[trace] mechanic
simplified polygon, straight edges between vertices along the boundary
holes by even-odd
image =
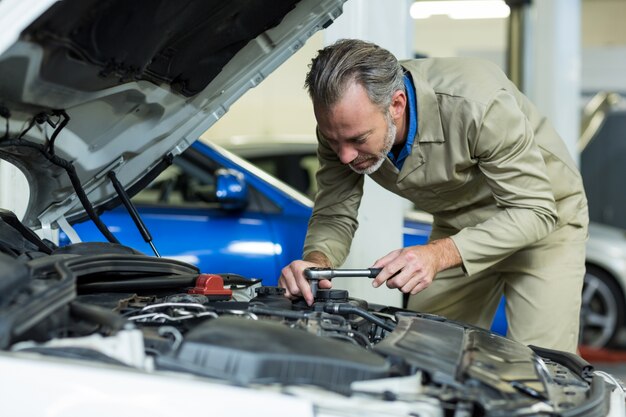
[[[318,189],[301,259],[284,266],[279,281],[289,297],[303,296],[309,305],[314,300],[302,270],[309,267],[337,267],[345,261],[355,232],[365,175],[434,217],[429,244],[397,249],[377,260],[372,267],[383,269],[371,283],[375,288],[383,284],[410,294],[408,307],[489,329],[502,294],[505,295],[509,337],[522,343],[573,352],[577,348],[588,222],[587,202],[580,174],[562,139],[536,108],[494,64],[469,58],[431,58],[399,62],[390,52],[374,44],[358,40],[342,40],[319,51],[310,66],[305,85],[312,100],[317,124],[319,170],[317,174]],[[320,281],[319,288],[331,288],[330,281]]]

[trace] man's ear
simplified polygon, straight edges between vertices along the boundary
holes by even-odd
[[[393,94],[389,110],[391,115],[394,120],[398,120],[400,118],[404,117],[406,107],[407,103],[407,97],[405,91],[401,90],[397,90]]]

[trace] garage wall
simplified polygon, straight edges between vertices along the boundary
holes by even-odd
[[[208,139],[221,139],[239,135],[270,136],[278,134],[283,135],[310,135],[314,138],[315,122],[312,105],[304,88],[304,81],[310,61],[323,46],[323,34],[320,32],[315,35],[295,54],[288,61],[267,77],[259,87],[251,89],[232,106],[228,113],[206,132],[201,137]]]
[[[430,18],[415,21],[413,44],[415,52],[422,55],[437,57],[469,56],[480,57],[490,60],[503,67],[505,63],[504,58],[505,54],[507,26],[506,19],[490,19],[454,20],[444,16],[434,16]]]
[[[258,87],[250,91],[235,104],[226,115],[211,128],[203,137],[210,138],[225,138],[241,134],[264,135],[286,134],[313,135],[315,124],[309,99],[302,86],[309,61],[323,45],[323,36],[317,33],[302,49]],[[626,92],[626,39],[626,27],[622,21],[626,13],[626,0],[582,0],[582,88],[585,92],[609,89]],[[432,56],[476,56],[491,60],[503,67],[506,42],[506,19],[454,20],[439,15],[428,19],[415,21],[413,42],[415,52]]]
[[[626,45],[626,25],[624,25],[624,17],[626,17],[626,0],[582,0],[582,44],[584,48],[589,47],[612,45]]]
[[[624,17],[626,17],[626,0],[584,0],[582,4],[582,40],[583,50],[582,83],[583,93],[587,95],[602,90],[610,90],[618,92],[626,97],[626,25],[624,25]]]

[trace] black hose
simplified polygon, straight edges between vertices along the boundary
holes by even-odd
[[[311,316],[314,313],[310,312],[294,311],[288,310],[269,308],[264,307],[260,305],[251,304],[248,309],[252,313],[272,316],[276,316],[291,319],[304,319]]]
[[[353,314],[361,317],[377,325],[385,330],[392,332],[395,328],[395,326],[392,326],[386,323],[384,320],[361,308],[348,303],[343,303],[339,304],[333,303],[326,303],[324,306],[324,311],[328,313],[337,314]]]
[[[70,305],[70,311],[72,315],[76,317],[92,323],[95,323],[104,326],[113,331],[113,333],[123,329],[127,323],[126,319],[115,313],[102,307],[82,303],[74,301]]]
[[[106,292],[132,292],[161,289],[173,289],[189,287],[194,287],[198,276],[196,273],[195,275],[181,276],[145,277],[111,281],[103,281],[83,283],[78,283],[77,288],[79,292],[83,293]]]
[[[69,123],[70,119],[69,115],[63,110],[57,112],[63,119],[54,131],[50,139],[48,147],[50,155],[55,155],[54,147],[55,141],[58,135],[65,127]]]

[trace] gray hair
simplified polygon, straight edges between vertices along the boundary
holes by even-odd
[[[327,47],[318,51],[318,55],[312,60],[305,82],[305,87],[314,103],[330,107],[338,102],[351,82],[355,81],[365,88],[369,98],[373,104],[380,108],[383,112],[387,112],[394,92],[400,90],[404,91],[403,70],[398,61],[389,51],[374,44],[360,40],[350,39],[342,39]]]

